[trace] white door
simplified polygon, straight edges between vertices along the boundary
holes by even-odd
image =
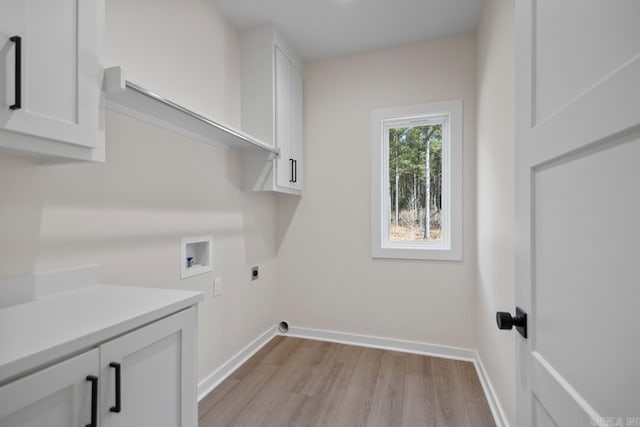
[[[101,427],[153,426],[158,427],[195,427],[197,423],[196,390],[196,309],[191,308],[106,343],[100,347],[101,397]]]
[[[292,81],[291,82],[292,92],[291,96],[292,116],[292,156],[294,160],[294,170],[293,172],[294,182],[292,187],[298,190],[303,190],[303,75],[292,65],[291,70]]]
[[[292,106],[291,102],[292,90],[291,81],[292,75],[291,71],[292,67],[288,59],[280,49],[276,46],[275,51],[275,83],[276,129],[275,133],[276,142],[276,146],[280,148],[280,157],[276,162],[276,185],[282,187],[291,188],[293,184],[294,162],[292,150],[292,118],[291,114]]]
[[[103,38],[104,0],[0,0],[0,129],[90,147],[96,147],[99,134],[99,110],[103,70],[100,61]]]
[[[640,0],[516,0],[517,78],[516,174],[518,239],[517,254],[517,302],[528,314],[528,339],[519,338],[517,345],[517,427],[541,426],[640,425],[640,400],[640,329],[637,316],[640,299],[640,264],[638,256],[640,231]]]
[[[94,392],[93,383],[98,381],[99,361],[99,351],[95,349],[88,352],[50,367],[8,384],[0,387],[0,427],[83,427],[88,426],[97,427],[98,412],[92,413],[92,406],[97,406],[98,392],[97,384]],[[96,424],[92,424],[92,416]]]

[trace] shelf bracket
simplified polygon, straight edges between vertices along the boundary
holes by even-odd
[[[103,91],[107,93],[111,93],[124,92],[126,89],[126,82],[124,70],[119,66],[115,66],[104,69],[103,87]]]
[[[280,158],[280,148],[276,148],[276,152],[273,152],[269,153],[268,160],[275,160]]]

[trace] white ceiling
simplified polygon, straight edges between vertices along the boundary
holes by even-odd
[[[431,40],[474,31],[477,27],[481,12],[483,0],[212,0],[215,6],[241,31],[271,22],[277,27],[303,60],[308,61],[340,56],[408,43]]]

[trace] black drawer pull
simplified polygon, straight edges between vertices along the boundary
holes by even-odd
[[[90,424],[87,424],[86,427],[97,427],[97,419],[98,411],[97,407],[98,403],[98,377],[92,375],[86,377],[87,381],[91,382],[91,420]]]
[[[22,107],[21,103],[22,87],[21,77],[22,75],[22,49],[21,45],[22,39],[20,36],[12,36],[9,40],[15,43],[15,95],[14,104],[9,107],[12,110],[17,110]]]
[[[115,406],[110,407],[110,412],[119,413],[121,412],[121,364],[113,362],[108,365],[115,369]]]

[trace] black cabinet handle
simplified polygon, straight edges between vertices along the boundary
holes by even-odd
[[[115,369],[115,406],[110,407],[110,412],[119,413],[121,412],[121,364],[113,362],[108,365]]]
[[[22,68],[22,57],[21,46],[22,38],[19,36],[12,36],[9,40],[15,43],[15,95],[14,104],[9,107],[12,110],[16,110],[21,108],[22,82],[21,84]]]
[[[297,183],[297,160],[294,160],[294,177],[293,182],[296,183]]]
[[[98,411],[97,407],[98,403],[98,377],[92,375],[86,377],[87,381],[91,382],[91,420],[90,424],[87,424],[86,427],[97,427],[97,419]]]
[[[290,166],[290,178],[289,182],[295,182],[294,179],[294,159],[290,158],[289,160]]]

